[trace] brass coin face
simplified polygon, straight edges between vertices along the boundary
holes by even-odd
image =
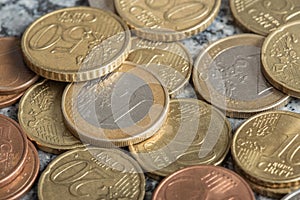
[[[226,110],[226,115],[231,117],[242,118],[246,118],[256,113],[276,108],[282,106],[288,102],[289,97],[272,87],[265,79],[261,71],[260,50],[264,40],[264,37],[252,34],[242,34],[225,38],[214,43],[209,46],[200,54],[195,63],[195,67],[193,73],[193,82],[197,91],[205,100],[223,110]]]
[[[53,150],[67,150],[72,149],[83,146],[81,142],[70,133],[67,128],[64,124],[64,120],[63,115],[61,109],[61,105],[62,95],[66,85],[65,83],[58,82],[47,80],[43,81],[33,86],[28,90],[27,90],[19,104],[19,111],[18,116],[19,122],[22,128],[30,139],[35,142],[40,146],[46,147],[42,149],[52,153],[56,151]]]
[[[24,165],[24,167],[18,176],[11,182],[3,187],[0,188],[0,200],[17,199],[19,198],[29,190],[33,184],[38,174],[39,170],[39,159],[37,151],[34,146],[29,140],[28,143],[28,147],[29,147],[28,151]]]
[[[40,200],[53,200],[58,199],[79,200],[119,199],[142,200],[145,193],[145,178],[140,168],[134,159],[119,150],[113,149],[96,148],[82,149],[78,149],[69,151],[59,156],[51,162],[41,175],[38,186],[38,196]]]
[[[300,78],[298,74],[300,73],[300,45],[299,47],[300,39],[299,31],[300,27],[300,21],[296,21],[285,25],[270,34],[266,39],[263,45],[262,50],[262,60],[263,66],[262,70],[266,78],[273,86],[286,93],[292,96],[299,98],[300,96]]]
[[[279,26],[287,23],[293,21],[300,20],[300,11],[299,13],[300,6],[300,2],[297,0],[230,0],[230,5],[232,13],[237,22],[246,29],[261,35],[268,35],[272,31],[276,30]]]
[[[160,1],[146,0],[137,1],[127,0],[120,1],[118,0],[114,0],[116,10],[121,17],[128,23],[130,27],[134,28],[138,36],[151,40],[160,41],[174,41],[184,39],[196,34],[204,30],[212,23],[218,12],[221,4],[221,0],[202,1],[184,0],[179,1],[173,0],[164,0]]]
[[[24,58],[29,67],[34,71],[44,77],[55,80],[71,82],[72,81],[83,81],[97,78],[106,74],[112,71],[116,68],[124,61],[128,54],[130,47],[130,33],[125,23],[113,13],[109,13],[99,9],[86,7],[74,7],[58,10],[50,13],[40,18],[28,27],[23,36],[22,41],[22,49],[24,54]]]
[[[168,93],[155,76],[149,72],[135,65],[126,63],[122,65],[118,70],[105,79],[100,80],[95,80],[83,83],[73,83],[67,86],[63,96],[62,105],[63,113],[67,124],[70,129],[81,141],[98,146],[110,146],[114,145],[121,146],[127,146],[144,140],[152,136],[160,127],[166,119],[169,103],[169,97]]]
[[[33,84],[38,79],[38,75],[34,73],[24,64],[20,45],[20,41],[14,37],[5,37],[0,39],[0,69],[1,73],[0,80],[0,95],[6,94],[10,94],[19,93],[23,91]]]
[[[164,179],[158,186],[155,191],[153,195],[152,200],[181,200],[185,199],[192,200],[190,199],[205,200],[225,199],[227,200],[232,199],[255,200],[254,194],[248,184],[242,178],[232,171],[222,167],[201,165],[203,166],[194,166],[182,169],[183,170],[178,171]]]
[[[152,174],[162,176],[167,176],[182,168],[194,165],[200,165],[207,164],[216,165],[221,163],[225,157],[229,149],[231,142],[231,127],[225,116],[215,108],[208,104],[202,101],[194,99],[179,99],[175,100],[171,100],[167,120],[154,136],[140,143],[129,146],[130,151],[146,171]]]
[[[273,188],[281,188],[294,187],[300,184],[300,156],[299,152],[300,148],[300,134],[296,131],[299,129],[300,115],[295,113],[284,111],[268,111],[270,112],[261,113],[252,117],[246,121],[243,125],[239,127],[234,136],[231,150],[233,158],[238,168],[240,168],[248,177],[247,178],[260,185]]]
[[[157,77],[168,90],[170,95],[172,96],[180,92],[181,89],[188,83],[191,73],[193,62],[191,57],[188,52],[184,46],[177,42],[172,43],[160,42],[155,42],[143,39],[133,38],[131,42],[132,44],[131,51],[129,55],[126,60],[137,64],[151,72]]]
[[[15,103],[23,96],[24,92],[20,92],[22,93],[10,94],[6,94],[0,95],[0,108],[8,107],[9,106],[14,104]]]

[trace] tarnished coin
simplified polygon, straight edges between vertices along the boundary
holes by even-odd
[[[107,11],[112,11],[114,14],[115,10],[113,0],[89,0],[89,3],[91,7],[99,8]]]
[[[14,37],[5,37],[0,39],[0,69],[1,73],[0,80],[0,95],[6,94],[10,94],[19,93],[23,91],[33,84],[38,79],[38,75],[34,73],[24,64],[20,45],[20,41]]]
[[[101,146],[113,146],[111,145],[124,146],[140,142],[152,136],[161,126],[166,119],[169,105],[169,96],[167,91],[161,84],[157,78],[149,72],[140,67],[125,62],[118,70],[105,79],[94,80],[89,82],[75,83],[70,84],[65,90],[62,101],[62,108],[66,123],[73,134],[86,143]]]
[[[14,104],[15,103],[23,96],[24,92],[20,92],[22,93],[10,94],[5,94],[1,95],[0,93],[0,108],[8,107],[9,106]]]
[[[124,22],[116,15],[99,9],[87,7],[73,7],[59,10],[50,13],[40,18],[28,27],[22,38],[22,49],[24,54],[24,58],[29,67],[34,71],[44,77],[55,80],[68,82],[77,81],[82,81],[94,79],[104,75],[114,70],[124,61],[128,54],[130,47],[130,33],[128,28]]]
[[[176,172],[168,177],[162,181],[156,189],[153,195],[153,200],[181,200],[185,199],[190,200],[194,199],[201,200],[210,200],[221,199],[227,200],[236,199],[251,200],[255,200],[254,194],[249,186],[242,178],[232,171],[222,167],[201,165],[203,166],[194,166],[186,168]]]
[[[209,46],[200,54],[195,63],[195,67],[193,73],[193,80],[195,88],[204,99],[215,106],[226,111],[226,115],[230,117],[242,118],[246,118],[256,113],[277,108],[284,105],[288,102],[289,97],[272,87],[265,79],[261,71],[261,63],[260,59],[261,49],[264,39],[262,36],[251,34],[242,34],[225,38],[213,43]]]
[[[276,30],[276,28],[283,24],[285,24],[291,21],[300,20],[300,14],[299,10],[300,8],[300,4],[299,0],[230,0],[230,5],[232,13],[238,24],[239,24],[246,29],[261,35],[268,35],[272,31]]]
[[[181,44],[177,42],[172,43],[160,42],[155,42],[143,39],[133,38],[131,43],[132,43],[131,51],[129,55],[126,60],[137,64],[145,68],[153,73],[157,78],[161,80],[162,84],[167,88],[171,96],[180,93],[181,90],[189,81],[191,74],[193,63],[192,59],[185,47]]]
[[[24,167],[18,176],[11,182],[3,187],[0,188],[0,200],[4,200],[17,199],[21,197],[23,195],[30,189],[36,179],[37,176],[39,171],[39,159],[37,151],[34,146],[29,140],[28,143],[28,151],[24,165]]]
[[[283,92],[295,97],[300,98],[300,75],[299,77],[300,69],[300,36],[299,32],[300,28],[300,21],[296,21],[285,25],[279,28],[268,36],[265,41],[262,48],[262,60],[263,66],[262,70],[267,80],[275,87]]]
[[[17,177],[23,168],[28,150],[28,146],[27,139],[25,135],[22,131],[19,125],[13,120],[3,115],[0,115],[0,187],[4,186],[10,182],[16,177]]]
[[[281,200],[300,200],[300,189],[298,190],[293,192],[283,197]]]
[[[27,135],[29,139],[37,143],[37,144],[41,149],[51,153],[59,153],[64,150],[72,149],[83,146],[81,142],[70,133],[67,128],[64,124],[64,120],[61,108],[62,95],[66,85],[65,83],[58,82],[47,80],[43,81],[33,86],[28,90],[26,92],[20,102],[18,116],[19,122],[22,128]]]
[[[154,136],[140,143],[129,146],[130,151],[145,170],[146,171],[152,174],[160,176],[167,176],[185,167],[195,165],[208,164],[217,165],[221,163],[225,157],[229,149],[231,142],[231,128],[229,122],[223,114],[215,108],[208,104],[202,101],[194,99],[175,99],[170,101],[170,106],[166,122]]]
[[[300,148],[300,134],[298,131],[300,128],[300,115],[296,113],[284,111],[269,111],[254,116],[247,120],[244,124],[239,127],[234,136],[231,150],[236,166],[246,174],[247,178],[258,185],[271,188],[279,188],[300,187],[300,164],[299,166],[300,156],[299,152]]]
[[[145,193],[145,178],[140,168],[134,159],[117,149],[92,148],[84,149],[79,148],[79,149],[69,151],[59,156],[49,164],[42,174],[39,181],[38,188],[38,196],[40,200],[54,200],[58,199],[79,200],[95,200],[118,199],[142,200]]]
[[[158,41],[174,41],[184,39],[196,34],[206,29],[213,21],[217,15],[221,4],[221,0],[202,1],[186,0],[177,1],[175,0],[165,0],[161,1],[145,0],[138,1],[126,0],[114,0],[116,10],[121,17],[127,22],[129,26],[133,28],[138,36],[151,40]]]

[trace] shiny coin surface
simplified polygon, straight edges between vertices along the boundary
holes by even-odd
[[[130,33],[125,23],[116,15],[99,9],[86,7],[74,7],[58,10],[50,13],[40,18],[30,25],[25,32],[22,38],[22,48],[26,62],[31,69],[42,76],[50,79],[69,82],[76,81],[83,81],[97,78],[106,74],[114,70],[124,61],[128,54],[130,47]]]
[[[17,177],[23,168],[28,150],[28,146],[27,139],[25,135],[22,131],[19,125],[13,120],[3,115],[0,115],[0,149],[1,147],[0,156],[0,187],[4,186],[10,182],[16,177]]]
[[[184,0],[179,1],[173,0],[164,1],[143,0],[139,1],[125,0],[122,1],[114,0],[116,10],[121,17],[133,28],[138,36],[151,40],[160,41],[175,41],[190,37],[204,30],[212,23],[218,12],[221,4],[221,0],[202,1]]]
[[[63,96],[62,105],[63,112],[66,122],[72,133],[86,143],[101,146],[112,146],[110,145],[125,146],[140,142],[152,136],[161,126],[166,119],[169,105],[169,96],[167,91],[161,84],[157,78],[149,72],[138,66],[127,63],[121,66],[118,70],[105,79],[92,81],[81,83],[73,83],[67,86]]]
[[[225,157],[229,149],[231,142],[231,127],[225,116],[219,111],[210,105],[202,101],[194,99],[178,99],[170,101],[170,106],[166,122],[154,136],[140,143],[129,146],[130,151],[144,169],[146,171],[155,175],[163,176],[167,176],[185,167],[195,165],[208,164],[217,165],[221,163]]]
[[[262,70],[266,78],[272,85],[285,93],[295,97],[300,98],[300,75],[299,77],[300,69],[300,37],[299,33],[300,27],[300,21],[296,21],[285,25],[281,27],[269,35],[266,39],[262,48],[262,60],[263,66]]]
[[[262,36],[251,34],[242,34],[225,38],[214,43],[208,47],[200,54],[195,63],[195,67],[193,73],[193,82],[198,93],[208,102],[221,109],[226,111],[226,115],[230,117],[242,118],[246,118],[256,113],[277,108],[284,105],[288,102],[289,97],[272,87],[265,79],[261,71],[261,63],[260,59],[261,49],[264,39]]]
[[[19,111],[18,116],[19,122],[22,128],[27,135],[29,139],[37,143],[42,149],[52,153],[58,153],[62,150],[67,150],[72,149],[83,146],[81,142],[70,133],[67,128],[64,124],[64,120],[61,108],[62,95],[66,85],[65,83],[57,82],[48,80],[44,80],[44,81],[33,86],[28,90],[27,90],[19,104]]]
[[[23,91],[33,84],[38,79],[38,75],[33,72],[24,64],[20,45],[20,41],[14,37],[5,37],[0,39],[0,69],[1,73],[0,80],[0,95],[6,94],[10,94],[19,93]]]
[[[180,92],[183,87],[188,83],[190,78],[193,65],[192,59],[185,47],[181,44],[176,42],[172,43],[160,42],[153,42],[145,39],[133,38],[131,43],[132,43],[131,51],[129,55],[126,60],[137,64],[145,68],[153,73],[163,84],[168,90],[171,96],[176,94]]]
[[[222,167],[212,166],[204,166],[194,166],[186,168],[176,172],[168,177],[162,181],[156,189],[153,195],[153,200],[178,200],[189,199],[206,200],[225,199],[227,200],[232,199],[255,200],[254,194],[249,186],[242,178],[232,171]]]
[[[300,6],[300,2],[297,0],[230,0],[230,5],[232,13],[238,24],[239,24],[246,29],[261,35],[268,35],[272,31],[276,30],[279,26],[295,20],[300,20],[300,11],[299,13]]]
[[[5,94],[1,95],[0,93],[0,108],[2,108],[10,106],[17,102],[23,95],[25,93],[23,92],[19,93],[13,94]]]
[[[110,149],[94,148],[82,149],[78,149],[69,151],[59,156],[49,164],[45,171],[41,175],[38,186],[38,196],[40,200],[54,200],[58,199],[79,200],[93,200],[120,199],[141,200],[144,198],[145,190],[145,178],[140,168],[134,159],[117,149]]]
[[[231,151],[232,151],[232,155],[237,167],[247,175],[247,178],[258,185],[263,185],[264,187],[277,188],[284,188],[300,186],[300,167],[299,163],[300,157],[299,151],[300,141],[300,135],[298,131],[300,127],[300,115],[296,113],[284,111],[269,111],[254,116],[247,120],[244,124],[239,127],[234,136]]]
[[[99,8],[104,10],[106,11],[110,11],[115,12],[115,10],[113,0],[89,0],[89,3],[91,7]]]
[[[17,199],[19,198],[29,190],[33,184],[38,174],[39,170],[39,159],[37,151],[33,144],[29,141],[28,142],[28,151],[25,162],[24,167],[18,176],[11,182],[3,187],[0,188],[0,199],[2,200]]]
[[[283,197],[281,200],[300,200],[300,189],[298,190],[293,192]]]

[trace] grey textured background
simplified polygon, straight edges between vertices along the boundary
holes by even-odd
[[[88,2],[84,0],[0,0],[0,37],[11,36],[15,36],[20,37],[28,25],[36,19],[45,14],[58,9],[66,7],[83,5],[84,6],[88,6]],[[218,16],[211,26],[209,26],[207,30],[189,39],[182,41],[184,45],[188,48],[194,60],[199,53],[199,52],[208,45],[208,44],[221,38],[235,34],[242,33],[242,31],[234,24],[232,16],[230,12],[228,0],[222,0],[222,5]],[[55,156],[41,151],[39,151],[39,157],[41,162],[40,173],[41,173],[50,161],[55,158]],[[0,113],[17,120],[18,103],[10,107],[0,109]],[[157,182],[151,179],[147,178],[146,193],[145,199],[150,199],[153,190],[157,184]],[[283,108],[284,110],[288,110],[296,112],[300,112],[300,104],[298,99],[292,99],[288,105]],[[33,187],[22,199],[37,199],[37,186],[38,178]],[[191,87],[187,87],[178,97],[193,97],[193,92]],[[236,119],[229,119],[234,130],[243,121]],[[231,160],[228,156],[223,165],[228,168],[232,168]],[[256,198],[260,200],[265,200],[269,199],[256,194]]]

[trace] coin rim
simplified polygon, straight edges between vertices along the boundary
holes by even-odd
[[[9,99],[7,99],[4,101],[0,101],[0,109],[3,108],[10,106],[16,103],[24,94],[24,92],[19,92],[21,93],[11,94],[4,94],[3,96],[10,95],[8,96],[13,95],[13,97]],[[0,93],[0,95],[1,97],[2,95]]]

